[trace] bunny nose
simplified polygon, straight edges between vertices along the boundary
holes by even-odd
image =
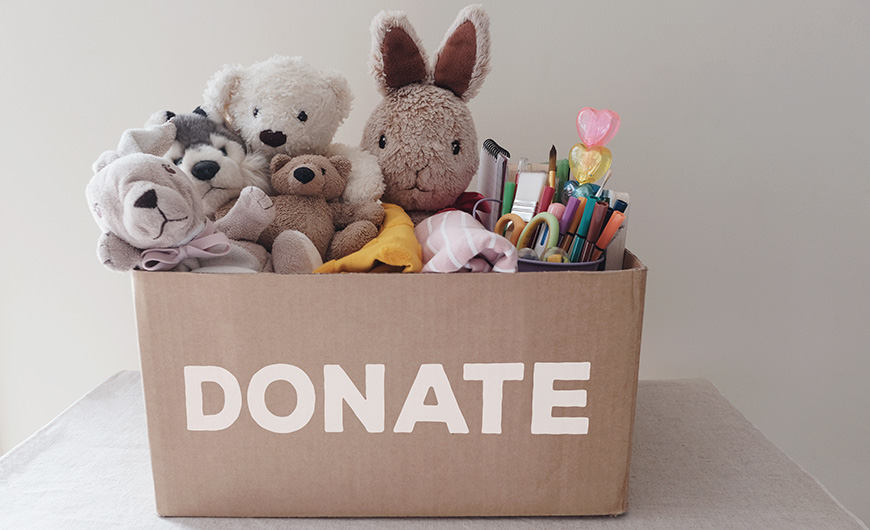
[[[134,206],[138,208],[152,209],[157,207],[158,198],[157,197],[156,191],[152,189],[144,193],[135,201]]]
[[[195,164],[192,169],[191,172],[194,177],[200,180],[205,181],[211,180],[217,173],[220,169],[219,163],[208,160],[206,161],[201,161]]]
[[[295,169],[293,173],[294,178],[303,184],[306,184],[314,179],[315,175],[314,171],[307,167],[300,167]]]
[[[279,147],[285,144],[287,139],[286,135],[280,131],[273,131],[270,129],[261,132],[259,136],[261,141],[265,144],[272,147]]]

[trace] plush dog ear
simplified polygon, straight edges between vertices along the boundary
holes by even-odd
[[[167,122],[177,115],[175,113],[169,110],[161,110],[156,112],[148,119],[144,125],[145,128],[163,124]]]
[[[119,143],[117,151],[121,156],[136,153],[143,153],[158,156],[162,156],[171,148],[176,136],[176,128],[173,122],[169,121],[164,124],[142,129],[130,129],[124,132]]]
[[[434,82],[436,86],[450,90],[464,101],[468,101],[476,95],[489,71],[490,49],[489,17],[480,5],[470,5],[462,10],[447,33],[435,57]]]
[[[224,119],[232,123],[229,114],[229,109],[232,99],[235,95],[241,82],[244,71],[244,67],[237,65],[225,65],[222,69],[215,73],[208,82],[203,97],[204,103],[203,108],[211,117],[212,120]]]
[[[94,174],[99,173],[100,171],[111,163],[120,158],[122,155],[116,151],[104,151],[100,156],[93,164],[92,167]]]
[[[383,96],[390,90],[414,83],[430,82],[431,74],[421,42],[404,12],[385,11],[378,14],[371,23],[372,43],[370,65],[372,75],[376,82],[379,91]]]
[[[273,174],[277,172],[288,163],[291,161],[291,157],[283,153],[279,153],[274,156],[271,161],[270,165],[270,169]]]

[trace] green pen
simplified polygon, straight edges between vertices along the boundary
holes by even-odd
[[[570,254],[570,260],[573,264],[579,261],[581,252],[584,245],[589,228],[594,208],[597,203],[598,202],[589,198],[586,203],[580,223],[578,227],[576,235],[573,242]]]
[[[562,159],[557,161],[556,176],[556,187],[555,185],[556,193],[553,202],[559,202],[566,204],[569,197],[566,197],[564,193],[564,187],[570,176],[570,167],[567,159]]]
[[[504,192],[501,211],[501,215],[503,216],[511,212],[513,204],[516,188],[516,183],[508,181],[504,183]]]

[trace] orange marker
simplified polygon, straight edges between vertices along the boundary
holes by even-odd
[[[605,250],[612,240],[625,218],[625,214],[618,211],[614,211],[607,225],[601,233],[594,245],[591,255],[590,261],[594,261],[598,259]]]

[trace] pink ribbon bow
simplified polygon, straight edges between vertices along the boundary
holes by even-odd
[[[185,245],[179,247],[151,249],[143,251],[140,256],[141,267],[145,270],[152,271],[163,271],[172,269],[187,258],[212,258],[227,255],[231,250],[231,241],[224,233],[216,231],[213,224],[210,220],[206,220],[206,225],[199,235]]]

